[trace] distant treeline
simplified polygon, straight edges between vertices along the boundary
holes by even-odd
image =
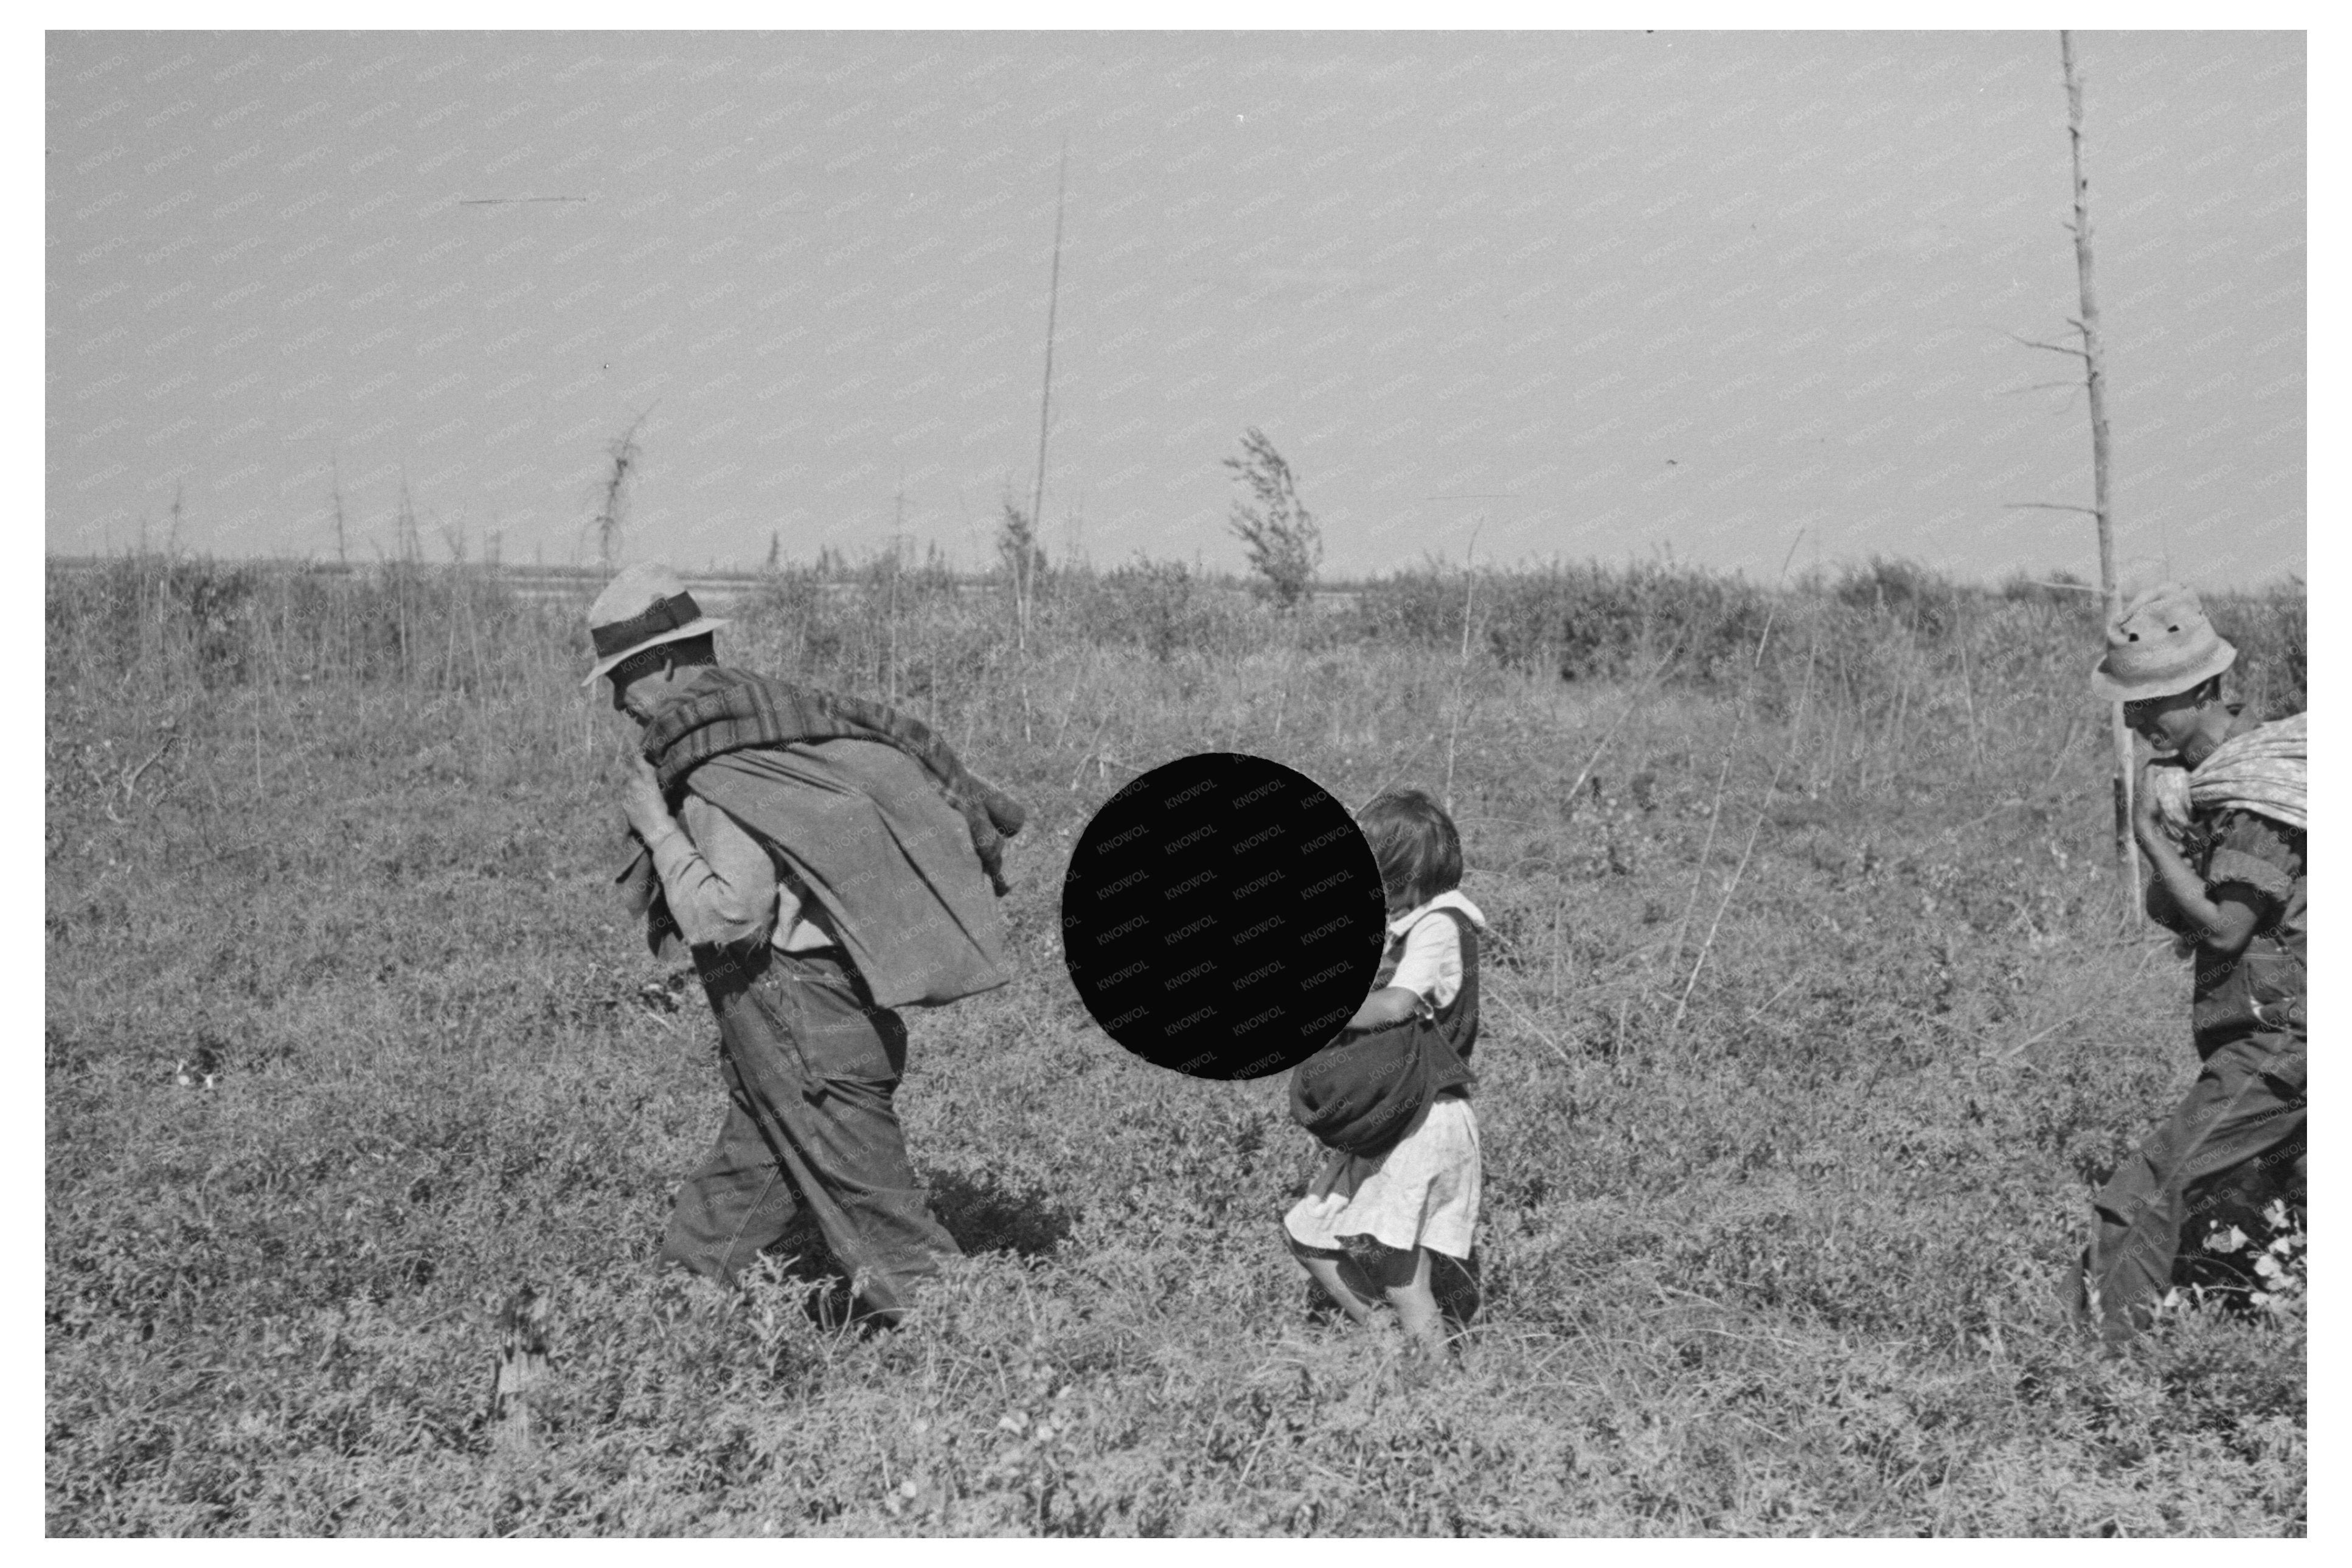
[[[1724,686],[1768,674],[1767,687],[1790,691],[1804,668],[1855,684],[1885,679],[1890,645],[1912,657],[1948,654],[1969,682],[2035,674],[2040,685],[2096,658],[2102,606],[2095,591],[2063,576],[1972,585],[1912,563],[1887,560],[1798,576],[1777,588],[1704,569],[1655,563],[1465,569],[1432,563],[1324,590],[1323,600],[1299,614],[1283,615],[1234,579],[1171,560],[1052,566],[1036,583],[1030,626],[1020,630],[1009,579],[959,573],[942,554],[883,552],[854,562],[834,552],[740,579],[726,611],[752,646],[814,681],[906,695],[987,677],[1036,647],[1072,642],[1135,649],[1161,661],[1388,643],[1444,648],[1514,669],[1575,681],[1657,678],[1674,685]],[[523,592],[494,567],[396,561],[340,570],[147,553],[47,564],[46,609],[51,668],[207,684],[351,679],[466,689],[579,664],[587,657],[581,614],[597,578],[583,574],[577,596]],[[2248,700],[2268,712],[2305,706],[2306,603],[2303,581],[2292,577],[2263,590],[2204,596],[2217,627],[2243,651]]]

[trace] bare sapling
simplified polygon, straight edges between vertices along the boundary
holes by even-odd
[[[1475,578],[1474,563],[1475,538],[1484,518],[1474,528],[1465,561],[1465,602],[1461,646],[1455,676],[1449,730],[1443,805],[1448,814],[1454,810],[1453,788],[1455,770],[1456,744],[1463,717],[1465,683],[1469,662]]]
[[[2067,101],[2072,176],[2072,220],[2065,225],[2073,235],[2078,277],[2079,317],[2067,319],[2079,336],[2080,345],[2017,338],[2024,345],[2077,359],[2087,400],[2093,458],[2093,505],[2089,509],[2053,502],[2009,502],[2013,508],[2091,512],[2095,525],[2100,567],[2100,588],[2110,621],[2120,617],[2123,606],[2115,562],[2104,353],[2096,297],[2084,158],[2084,115],[2081,79],[2076,70],[2071,31],[2059,31],[2063,79]],[[2120,702],[2109,704],[2109,728],[2114,766],[2111,783],[2115,857],[2127,919],[2139,904],[2138,862],[2131,830],[2135,757]]]
[[[1061,157],[1045,344],[1038,451],[1030,507],[1024,527],[1033,543],[1034,529],[1041,523],[1050,423],[1053,363],[1066,189],[1067,144],[1066,139]],[[1019,614],[1019,647],[1025,654],[1028,631],[1028,598],[1024,569],[1017,604]],[[1013,509],[1008,497],[1005,506],[1008,524],[1013,519]]]
[[[1973,682],[1969,647],[1972,620],[1964,616],[1958,630],[1963,678],[1963,693],[1970,753],[1970,774],[1973,779],[1981,774],[1982,758],[1976,709],[1973,698]]]
[[[410,616],[411,576],[416,555],[415,521],[412,497],[404,468],[402,472],[400,495],[395,514],[395,562],[401,569],[393,575],[404,682],[414,678],[411,620]]]

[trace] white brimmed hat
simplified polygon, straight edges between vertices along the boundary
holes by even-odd
[[[2188,691],[2231,668],[2238,651],[2214,631],[2196,595],[2179,584],[2164,582],[2136,595],[2106,630],[2107,651],[2090,675],[2094,694],[2112,701],[2126,702],[2170,696]]]
[[[588,687],[632,655],[660,645],[701,636],[729,623],[724,619],[706,616],[674,571],[658,563],[627,566],[608,584],[589,609],[588,619],[596,662],[583,684]]]

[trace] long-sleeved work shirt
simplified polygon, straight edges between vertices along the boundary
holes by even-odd
[[[833,936],[807,917],[800,894],[779,878],[769,852],[720,808],[690,793],[680,806],[678,829],[658,834],[648,847],[672,918],[688,944],[726,946],[766,938],[780,951],[807,952],[835,945]]]

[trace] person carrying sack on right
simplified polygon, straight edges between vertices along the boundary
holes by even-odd
[[[2133,829],[2154,876],[2146,899],[2149,916],[2179,935],[2181,952],[2194,956],[2190,1024],[2202,1070],[2168,1120],[2126,1156],[2095,1199],[2091,1242],[2065,1292],[2074,1316],[2113,1345],[2148,1327],[2183,1258],[2223,1204],[2255,1209],[2268,1194],[2301,1194],[2306,1132],[2306,904],[2307,754],[2305,714],[2263,724],[2222,699],[2221,679],[2237,650],[2216,635],[2192,592],[2168,583],[2137,595],[2107,631],[2108,650],[2090,679],[2096,696],[2123,703],[2126,723],[2158,752],[2141,774]]]
[[[1480,1200],[1480,1138],[1467,1094],[1474,1080],[1466,1064],[1477,1035],[1477,936],[1485,917],[1459,890],[1463,858],[1456,827],[1437,803],[1418,790],[1382,793],[1358,817],[1380,868],[1390,917],[1389,938],[1373,989],[1336,1040],[1293,1072],[1291,1113],[1328,1151],[1307,1194],[1284,1217],[1286,1245],[1324,1292],[1357,1324],[1370,1322],[1382,1301],[1394,1308],[1411,1343],[1436,1362],[1444,1351],[1446,1315],[1465,1321],[1476,1310],[1473,1238]]]

